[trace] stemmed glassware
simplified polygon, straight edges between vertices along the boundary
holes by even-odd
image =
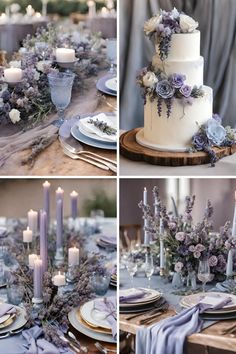
[[[71,100],[71,95],[73,83],[75,75],[76,74],[70,73],[55,72],[48,74],[48,78],[51,94],[51,99],[53,103],[56,107],[58,112],[59,119],[55,120],[53,124],[59,127],[64,123],[65,117],[64,111],[68,106]]]
[[[135,262],[135,259],[131,256],[128,260],[126,264],[127,270],[131,278],[131,284],[133,288],[134,286],[134,276],[137,271],[138,267],[137,262]]]
[[[210,279],[210,268],[209,264],[208,259],[206,260],[199,261],[198,274],[198,279],[202,282],[202,286],[203,292],[205,292],[205,288],[206,284]]]
[[[154,272],[154,266],[153,257],[151,253],[147,253],[145,256],[144,270],[147,278],[148,278],[148,288],[150,289],[151,282],[151,278]]]
[[[114,74],[116,73],[115,67],[117,59],[117,39],[113,38],[114,39],[108,39],[106,40],[107,48],[107,57],[110,62],[110,66],[109,73]]]

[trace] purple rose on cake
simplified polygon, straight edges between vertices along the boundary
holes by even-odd
[[[187,98],[190,97],[192,91],[192,87],[188,85],[183,85],[180,89],[181,94],[185,97]]]
[[[196,133],[193,137],[193,144],[195,148],[195,149],[199,151],[204,150],[204,147],[208,146],[209,142],[207,137],[205,133],[201,132]]]
[[[156,92],[161,98],[165,99],[172,98],[174,96],[175,90],[172,86],[168,80],[163,80],[159,82],[156,87]]]
[[[170,79],[171,85],[175,88],[181,88],[184,84],[185,79],[186,81],[186,76],[181,74],[173,74]]]
[[[222,144],[226,137],[226,131],[225,129],[217,120],[213,119],[209,119],[206,125],[206,134],[208,138],[210,141],[211,142],[216,145],[220,145]]]

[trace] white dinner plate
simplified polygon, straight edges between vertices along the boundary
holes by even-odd
[[[105,86],[109,89],[115,92],[117,92],[117,79],[116,77],[114,78],[109,79],[105,82]]]
[[[110,144],[114,144],[115,142],[108,139],[103,138],[84,129],[80,124],[81,123],[78,123],[78,127],[81,133],[86,136],[92,139],[105,143]]]
[[[0,317],[0,324],[4,323],[6,321],[10,318],[11,315],[9,314],[5,314],[7,315],[2,315],[4,316]]]
[[[235,312],[236,308],[236,295],[226,293],[214,292],[208,292],[206,293],[201,293],[185,296],[181,299],[180,304],[182,307],[189,308],[194,306],[200,302],[201,301],[205,302],[203,301],[204,297],[207,296],[219,298],[222,298],[222,300],[229,297],[231,298],[231,302],[226,305],[221,309],[215,310],[208,310],[204,311],[204,313],[213,314],[221,314],[226,313]]]
[[[6,333],[17,330],[24,326],[27,322],[26,315],[26,310],[23,308],[16,306],[15,307],[17,311],[17,315],[16,318],[12,324],[6,328],[0,329],[0,334]]]
[[[94,326],[104,328],[109,330],[110,328],[111,330],[111,326],[109,323],[106,319],[107,314],[101,311],[95,310],[94,307],[94,300],[92,300],[88,302],[81,306],[80,311],[81,316],[85,321]],[[101,300],[104,298],[100,298]],[[98,299],[97,299],[95,300],[100,300]]]
[[[83,334],[95,340],[110,343],[116,343],[116,341],[111,334],[105,334],[93,331],[92,329],[89,329],[81,324],[78,320],[77,317],[77,313],[78,309],[76,308],[72,310],[71,310],[68,316],[69,321],[74,328]]]
[[[130,300],[129,301],[120,303],[121,308],[122,307],[139,306],[143,304],[151,303],[158,300],[162,295],[161,293],[153,289],[149,289],[141,288],[138,289],[132,288],[129,289],[121,290],[119,294],[120,298],[122,296],[126,296],[131,295],[137,293],[137,290],[142,290],[146,291],[146,295],[145,293],[144,297],[138,299]]]

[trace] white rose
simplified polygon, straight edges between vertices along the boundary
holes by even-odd
[[[34,75],[34,80],[38,81],[40,77],[40,76],[39,72],[35,70]]]
[[[195,20],[188,16],[184,14],[180,14],[180,27],[181,31],[185,33],[192,32],[198,27],[198,22],[195,21]]]
[[[15,109],[13,109],[9,112],[9,116],[13,124],[14,124],[20,121],[21,120],[20,115],[20,114],[19,110]]]
[[[46,66],[50,66],[52,62],[49,60],[43,60],[45,61],[40,61],[36,64],[37,70],[43,72],[45,67]]]
[[[10,67],[19,68],[21,68],[21,61],[20,61],[14,60],[16,61],[10,61],[9,63]]]
[[[162,20],[162,16],[156,16],[149,19],[149,20],[145,22],[144,27],[144,31],[146,35],[148,35],[152,33],[153,32],[155,32],[157,25],[160,24],[161,20]]]
[[[156,76],[153,72],[150,71],[148,72],[144,75],[142,81],[143,79],[143,85],[146,87],[152,88],[157,84],[158,80]]]

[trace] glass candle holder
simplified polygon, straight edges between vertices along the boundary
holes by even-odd
[[[100,296],[101,296],[105,295],[109,287],[110,281],[110,274],[106,273],[107,274],[100,274],[94,273],[91,277],[91,284],[95,293]]]
[[[65,109],[68,107],[69,103],[70,105],[72,88],[75,75],[76,74],[70,73],[53,72],[53,73],[48,74],[48,78],[50,89],[51,95],[51,99],[56,108],[57,109],[59,118],[58,119],[54,121],[54,125],[60,127],[63,123],[65,119]]]

